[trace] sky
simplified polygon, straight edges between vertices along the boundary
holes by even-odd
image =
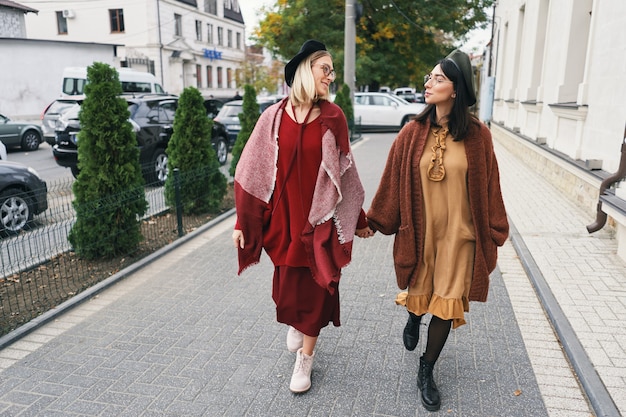
[[[239,0],[239,4],[246,26],[246,34],[249,36],[252,32],[253,28],[258,25],[259,15],[258,11],[264,6],[271,6],[275,4],[276,0]],[[461,49],[466,52],[482,53],[488,42],[491,34],[491,30],[489,26],[487,29],[483,30],[474,31],[470,34],[468,42],[463,45]],[[246,43],[250,43],[247,39]]]

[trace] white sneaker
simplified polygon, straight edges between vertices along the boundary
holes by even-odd
[[[303,345],[303,333],[291,326],[289,326],[287,337],[287,347],[290,352],[297,352]]]
[[[297,352],[296,360],[290,386],[290,390],[295,393],[302,393],[308,391],[311,386],[311,376],[314,353],[310,356],[303,353],[301,347]]]

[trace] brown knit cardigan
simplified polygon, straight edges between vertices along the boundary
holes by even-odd
[[[430,128],[430,122],[411,121],[400,131],[391,148],[381,181],[367,216],[371,228],[387,235],[395,234],[393,254],[398,287],[403,290],[414,284],[424,241],[423,208],[423,192],[418,171],[413,169],[413,164],[421,159]],[[489,283],[489,274],[496,268],[497,254],[497,247],[503,245],[508,236],[509,227],[500,187],[498,168],[490,132],[486,126],[476,120],[472,122],[467,136],[463,139],[468,163],[467,182],[470,203],[476,238],[476,246],[473,273],[469,296],[470,301],[486,301]],[[418,177],[412,177],[415,171]]]

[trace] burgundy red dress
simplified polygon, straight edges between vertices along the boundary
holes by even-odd
[[[276,305],[277,321],[290,325],[307,335],[314,337],[319,335],[320,330],[332,321],[335,326],[340,326],[339,311],[339,293],[337,287],[333,295],[314,281],[308,265],[308,258],[300,236],[307,223],[307,216],[310,211],[319,168],[322,160],[321,145],[322,127],[318,117],[305,125],[301,136],[299,130],[303,127],[284,112],[280,126],[278,142],[279,146],[275,189],[270,204],[271,215],[269,223],[263,234],[263,246],[275,266],[272,297]],[[301,138],[300,147],[296,146]]]

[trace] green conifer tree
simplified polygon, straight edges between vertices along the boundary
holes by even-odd
[[[351,134],[354,130],[354,114],[351,96],[350,93],[350,89],[347,84],[343,84],[341,88],[337,93],[334,102],[336,104],[342,109],[346,117],[349,129],[350,129]]]
[[[229,172],[231,176],[235,175],[236,166],[240,158],[242,152],[255,126],[260,114],[259,106],[257,102],[256,91],[252,85],[245,84],[244,88],[243,105],[242,112],[239,116],[241,125],[241,129],[238,135],[232,151],[232,157],[231,166]]]
[[[75,198],[73,204],[76,210],[76,221],[69,233],[68,239],[80,256],[89,259],[110,257],[130,253],[135,250],[142,239],[139,220],[147,208],[143,186],[144,182],[141,172],[136,138],[128,118],[129,114],[127,102],[119,97],[122,93],[118,72],[109,65],[96,62],[87,69],[87,84],[85,88],[86,97],[81,106],[79,117],[81,128],[78,138],[78,165],[80,172],[73,186]]]
[[[165,185],[166,201],[171,207],[175,207],[175,176],[172,171],[178,168],[180,183],[180,196],[184,213],[190,214],[203,213],[218,209],[226,193],[227,185],[227,179],[221,171],[217,156],[211,144],[211,136],[213,121],[207,117],[202,96],[198,89],[194,87],[186,87],[180,96],[174,120],[173,134],[167,148],[169,173]]]

